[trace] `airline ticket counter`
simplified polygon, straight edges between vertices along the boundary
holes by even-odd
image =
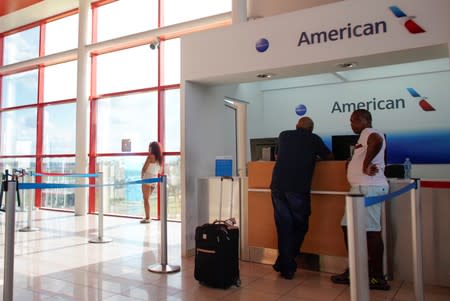
[[[345,161],[320,161],[316,163],[312,184],[311,207],[312,213],[310,217],[309,229],[301,249],[302,254],[300,263],[302,267],[314,269],[333,273],[340,272],[347,267],[347,255],[340,223],[345,207],[345,197],[350,187],[346,179]],[[269,161],[255,161],[248,163],[248,174],[247,235],[247,246],[250,261],[272,264],[277,256],[277,238],[271,201],[270,184],[272,172],[275,162]],[[450,243],[447,236],[450,226],[448,217],[442,216],[441,212],[448,212],[450,189],[438,190],[423,188],[420,192],[422,215],[423,246],[424,283],[429,284],[435,284],[450,286],[450,280],[446,272],[450,266]],[[385,240],[387,259],[387,274],[392,279],[412,281],[412,274],[410,193],[407,193],[385,203],[386,228],[387,236]],[[395,191],[406,185],[406,180],[390,179],[390,191]]]
[[[311,190],[320,192],[312,194],[311,213],[309,224],[309,230],[305,238],[301,251],[310,254],[321,255],[315,260],[319,260],[320,269],[333,272],[345,268],[347,254],[340,225],[345,206],[345,195],[349,190],[349,185],[346,179],[345,161],[321,161],[316,164]],[[266,263],[273,263],[277,253],[277,237],[271,200],[270,185],[272,172],[275,162],[269,161],[248,162],[248,244],[250,261]]]

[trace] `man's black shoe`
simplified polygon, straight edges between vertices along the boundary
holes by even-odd
[[[272,265],[273,269],[277,272],[280,272],[281,270],[280,266],[277,261],[276,263]]]
[[[348,285],[350,284],[349,273],[349,269],[348,269],[341,274],[335,275],[334,275],[330,277],[332,282],[338,284],[344,284]]]
[[[281,272],[281,276],[286,279],[290,280],[294,278],[294,274],[296,273],[292,272]]]

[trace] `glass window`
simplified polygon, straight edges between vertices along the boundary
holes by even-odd
[[[14,170],[25,170],[27,174],[31,171],[35,171],[35,158],[8,158],[6,159],[0,159],[0,171],[4,173],[7,169],[9,174],[12,174]],[[26,190],[19,190],[19,197],[21,202],[20,203],[21,208],[28,208],[28,203],[30,200],[34,206],[35,196],[35,190],[30,189]],[[18,179],[19,183],[25,182],[27,183],[34,182],[34,179],[30,175],[26,175]]]
[[[165,115],[164,113],[165,121],[165,142],[164,151],[169,152],[179,152],[180,150],[180,92],[179,88],[172,90],[168,90],[164,92],[165,110]]]
[[[74,49],[78,47],[78,14],[69,16],[47,23],[45,29],[45,55],[47,55],[64,51]]]
[[[141,185],[137,184],[127,185],[105,186],[103,190],[104,212],[121,215],[144,216],[144,210]],[[141,170],[146,158],[145,156],[128,156],[118,157],[97,157],[97,172],[102,172],[103,176],[103,183],[109,184],[129,182],[141,179]],[[150,212],[152,217],[157,217],[157,192],[155,189],[150,198]],[[98,197],[96,203],[96,209],[98,204]]]
[[[4,108],[30,104],[37,103],[38,77],[38,70],[30,70],[32,71],[23,72],[2,77],[2,107]]]
[[[119,1],[115,1],[109,4],[98,7],[98,32],[97,41],[102,41],[139,32],[146,31],[152,29],[157,28],[158,24],[158,0],[123,0]]]
[[[125,91],[157,86],[158,82],[157,71],[158,73],[158,51],[151,50],[147,44],[143,46],[137,47],[124,50],[101,55],[97,56],[97,94],[102,94],[120,91]]]
[[[76,98],[77,86],[77,62],[75,61],[49,66],[44,69],[44,101],[48,102],[52,101]]]
[[[118,153],[122,152],[122,145],[124,141],[129,141],[131,144],[130,152],[144,152],[148,151],[148,146],[151,141],[157,140],[158,136],[158,115],[157,92],[149,92],[127,95],[118,97],[102,99],[98,101],[97,110],[97,153]]]
[[[10,174],[13,170],[18,169],[24,169],[28,172],[33,171],[35,171],[35,159],[34,157],[32,158],[8,158],[0,159],[0,171],[3,172],[6,170],[8,170]]]
[[[168,184],[167,191],[167,215],[168,219],[177,220],[181,220],[181,190],[180,181],[181,161],[180,156],[166,156],[164,159],[165,164],[164,168],[164,172],[167,177]]]
[[[39,27],[36,27],[6,36],[4,39],[4,49],[3,64],[6,65],[31,59],[35,58],[39,56],[39,43],[40,31]]]
[[[44,109],[43,149],[44,154],[71,154],[75,153],[76,130],[75,131],[76,121],[76,104],[74,103],[67,104],[46,106]]]
[[[188,1],[184,0],[163,0],[163,14],[164,26],[170,25],[200,18],[218,14],[231,11],[232,5],[232,1],[230,0],[215,1],[207,0],[192,0]]]
[[[36,151],[36,126],[37,122],[36,117],[36,108],[27,108],[25,109],[6,111],[1,113],[1,154],[6,155],[34,155]]]
[[[75,192],[74,188],[66,189],[68,188],[60,188],[56,189],[44,189],[41,191],[42,199],[41,207],[64,209],[69,210],[74,210]],[[45,158],[43,161],[43,171],[47,173],[75,173],[75,158]],[[76,178],[72,177],[52,176],[42,176],[42,182],[45,183],[70,184],[76,184]]]
[[[180,39],[171,39],[173,40],[163,41],[163,70],[161,80],[162,85],[180,84],[180,71],[181,67],[180,62]]]

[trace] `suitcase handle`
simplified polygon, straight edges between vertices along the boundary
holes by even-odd
[[[236,222],[235,218],[232,217],[226,220],[217,220],[217,219],[213,221],[213,224],[223,224],[229,226],[233,226],[237,223]]]
[[[233,219],[235,225],[235,221],[234,218],[232,218],[233,207],[233,203],[234,191],[233,192],[234,186],[234,180],[232,176],[222,176],[221,178],[220,193],[220,197],[219,216],[219,221],[223,220],[222,219],[222,211],[223,195],[222,197],[223,191],[223,183],[224,179],[232,180],[231,181],[231,189],[230,208],[230,216],[228,220],[229,220]]]

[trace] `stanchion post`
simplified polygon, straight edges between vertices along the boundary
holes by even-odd
[[[412,248],[414,284],[414,288],[416,301],[424,301],[423,282],[423,273],[422,250],[422,227],[421,214],[420,191],[420,180],[418,179],[412,181],[416,181],[416,189],[412,189],[410,193],[411,195],[411,216],[412,238]]]
[[[18,192],[18,197],[21,201],[19,205],[19,206],[22,212],[23,211],[25,210],[24,197],[24,192],[23,190]],[[21,176],[21,183],[24,183],[26,174],[24,169],[19,169],[19,172]],[[19,183],[18,185],[20,186]]]
[[[27,201],[28,201],[27,212],[27,226],[24,227],[18,230],[21,232],[32,232],[40,230],[38,229],[40,228],[32,227],[32,220],[33,202],[30,193],[27,193],[26,195],[28,196]],[[24,180],[26,178],[29,183],[30,178],[27,174],[26,172],[23,177]],[[22,203],[26,202],[25,201],[25,198],[22,198]],[[25,191],[23,189],[22,192],[24,192]],[[19,188],[20,190],[20,186],[19,184]],[[26,194],[24,193],[22,194],[24,195]],[[23,180],[22,183],[24,182]]]
[[[369,290],[368,267],[367,242],[365,221],[366,217],[365,213],[364,196],[358,194],[346,195],[346,204],[348,237],[349,255],[350,285],[350,295],[352,301],[369,301]]]
[[[112,241],[112,239],[103,237],[103,227],[104,229],[103,220],[103,210],[104,212],[103,205],[103,174],[104,173],[100,172],[96,180],[97,184],[98,202],[98,236],[88,241],[91,243],[108,243]]]
[[[148,269],[149,271],[157,273],[171,273],[180,271],[180,266],[174,265],[169,265],[167,262],[167,175],[162,175],[161,178],[161,186],[160,184],[161,190],[161,215],[160,222],[161,242],[160,246],[161,258],[161,263],[149,266]]]
[[[381,233],[383,244],[383,275],[387,281],[388,277],[389,279],[389,275],[387,259],[388,242],[387,235],[387,227],[386,206],[386,202],[382,202],[381,207]]]
[[[16,202],[16,196],[17,180],[8,181],[2,182],[6,186],[3,188],[7,191],[6,197],[5,208],[6,206],[5,215],[5,236],[4,259],[4,274],[3,297],[3,301],[12,301],[13,299],[14,268],[14,256],[15,234],[15,224]]]

